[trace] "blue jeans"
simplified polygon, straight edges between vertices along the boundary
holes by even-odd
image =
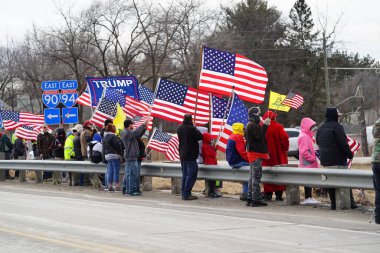
[[[141,192],[140,189],[140,177],[141,165],[141,161],[137,161],[138,167],[137,173],[136,182],[137,191],[140,192]]]
[[[125,166],[125,183],[126,193],[129,194],[135,193],[139,191],[138,190],[136,183],[138,179],[136,178],[140,176],[138,173],[139,173],[138,163],[137,160],[132,160],[134,161],[126,161]]]
[[[120,160],[118,159],[109,159],[111,160],[107,160],[107,172],[106,181],[108,182],[108,186],[112,186],[114,184],[112,183],[118,184],[119,182],[119,176],[120,164]]]
[[[236,163],[238,164],[230,165],[233,169],[237,169],[243,166],[247,166],[251,165],[247,162],[245,161],[241,161],[243,162]],[[249,188],[248,186],[248,182],[243,182],[242,184],[242,188],[243,194],[249,193],[248,192]]]
[[[197,179],[198,167],[198,165],[196,161],[181,161],[182,173],[182,185],[181,190],[182,194],[182,198],[187,198],[191,195],[191,191]]]
[[[373,177],[374,182],[375,198],[375,219],[376,223],[380,224],[380,163],[372,163]]]

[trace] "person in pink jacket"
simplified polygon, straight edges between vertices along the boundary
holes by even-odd
[[[316,122],[309,118],[303,118],[301,121],[301,132],[298,138],[299,158],[299,167],[304,168],[319,168],[319,164],[318,161],[313,144],[315,142],[313,138],[315,131],[316,133],[317,127]],[[305,199],[303,204],[316,204],[320,202],[312,198],[312,188],[304,186],[305,194]]]

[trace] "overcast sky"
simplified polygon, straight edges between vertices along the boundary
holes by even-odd
[[[380,2],[376,0],[364,0],[360,1],[354,0],[308,0],[307,3],[311,6],[314,20],[316,25],[318,25],[318,14],[322,18],[328,15],[329,24],[333,25],[341,14],[343,14],[338,30],[337,40],[343,41],[343,44],[338,45],[339,49],[346,50],[350,52],[358,52],[362,56],[368,54],[380,61],[380,17],[379,13]],[[83,9],[93,1],[91,0],[0,0],[0,43],[3,44],[13,38],[17,40],[22,39],[27,29],[31,28],[33,23],[42,26],[53,23],[57,14],[55,3],[59,5],[63,3],[65,6],[74,5],[76,10]],[[268,4],[276,6],[282,12],[285,18],[287,18],[290,10],[294,3],[294,0],[268,0]],[[209,6],[216,6],[219,4],[225,4],[239,1],[233,0],[206,0]]]

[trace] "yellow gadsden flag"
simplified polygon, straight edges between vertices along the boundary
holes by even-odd
[[[122,130],[124,129],[124,122],[126,118],[126,115],[119,104],[117,102],[117,112],[113,121],[114,126],[115,125],[117,133]]]
[[[290,107],[288,106],[282,105],[282,101],[285,99],[286,95],[284,95],[271,91],[270,90],[269,105],[269,109],[271,109],[288,112],[290,109]]]

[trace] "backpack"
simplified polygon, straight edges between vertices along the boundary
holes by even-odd
[[[102,144],[96,141],[93,141],[88,144],[89,151],[88,153],[89,159],[92,163],[97,163],[95,164],[102,162],[102,152],[101,152],[97,150],[102,150],[102,148],[93,148],[97,145],[102,145]]]

